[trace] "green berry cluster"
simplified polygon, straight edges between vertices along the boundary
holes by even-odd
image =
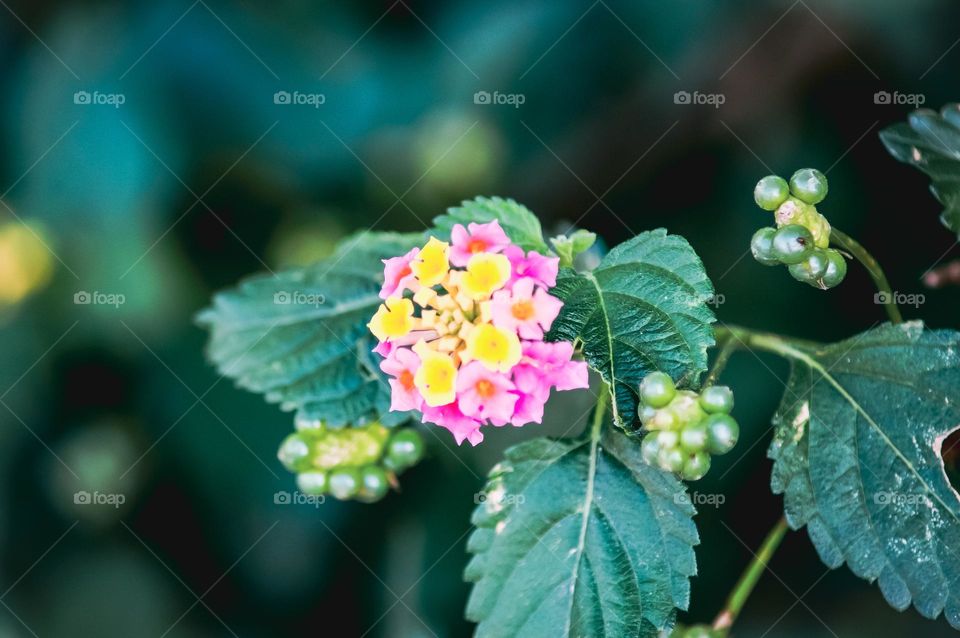
[[[396,475],[417,463],[423,455],[424,445],[420,434],[411,428],[390,430],[377,421],[364,426],[336,429],[329,429],[320,424],[300,428],[285,439],[279,448],[278,458],[288,470],[297,473],[297,485],[302,493],[316,496],[330,494],[340,500],[354,499],[368,503],[379,501],[396,482]]]
[[[699,480],[709,471],[712,455],[725,454],[733,448],[739,436],[739,425],[729,414],[735,402],[730,388],[723,386],[710,386],[698,393],[686,390],[677,390],[670,376],[661,372],[654,372],[647,375],[640,384],[641,404],[638,411],[640,419],[648,433],[644,436],[641,447],[643,458],[647,463],[678,474],[685,480]]]
[[[758,206],[764,210],[774,212],[777,227],[762,228],[755,233],[751,242],[751,252],[757,261],[766,266],[787,265],[790,273],[797,280],[824,290],[837,286],[844,278],[847,271],[846,261],[839,251],[829,248],[831,227],[826,218],[817,211],[816,205],[824,200],[828,191],[828,182],[824,174],[815,169],[800,169],[794,173],[789,183],[781,177],[773,175],[762,178],[755,187],[754,198]]]

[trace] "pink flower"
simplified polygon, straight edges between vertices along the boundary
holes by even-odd
[[[563,305],[560,300],[550,295],[542,288],[534,289],[535,283],[533,279],[524,278],[515,282],[510,290],[495,291],[492,298],[491,313],[493,324],[500,328],[517,332],[522,339],[543,340],[544,331],[548,331]]]
[[[514,382],[518,392],[518,399],[515,405],[514,413],[510,420],[511,424],[518,427],[531,423],[542,423],[545,403],[549,395],[550,387],[549,383],[544,383],[533,366],[525,365],[518,365],[514,371]]]
[[[432,423],[445,428],[453,434],[459,446],[466,439],[474,446],[480,443],[484,437],[480,430],[482,423],[476,419],[463,415],[456,401],[449,404],[437,407],[424,406],[422,421],[426,423]]]
[[[451,244],[449,256],[450,263],[459,267],[465,267],[473,254],[486,252],[493,253],[499,253],[511,243],[497,220],[495,220],[486,224],[470,223],[466,229],[460,223],[454,226],[451,233]]]
[[[518,246],[510,245],[503,251],[512,264],[513,273],[512,282],[525,277],[533,278],[537,283],[546,288],[555,288],[559,264],[559,257],[547,257],[532,250],[524,256],[523,250]]]
[[[574,350],[573,346],[570,342],[562,341],[560,342],[525,342],[523,348],[523,358],[520,365],[533,366],[545,380],[545,382],[561,391],[588,388],[588,368],[585,361],[571,361]]]
[[[506,424],[514,414],[514,409],[518,396],[512,393],[514,385],[505,375],[491,371],[480,362],[474,361],[463,366],[459,371],[457,381],[457,394],[460,409],[464,414],[482,420],[489,420],[493,425],[500,426]]]
[[[382,260],[384,264],[384,282],[379,294],[380,298],[385,299],[392,296],[400,296],[407,288],[415,292],[418,285],[410,265],[413,260],[419,253],[420,249],[415,247],[403,256]]]
[[[414,377],[420,365],[420,359],[411,349],[400,347],[392,351],[387,358],[380,363],[380,367],[383,372],[392,377],[389,381],[392,390],[391,395],[391,410],[399,411],[420,410],[424,400],[414,384]]]

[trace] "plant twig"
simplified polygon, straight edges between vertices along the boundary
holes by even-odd
[[[895,296],[883,271],[876,259],[858,242],[848,235],[833,227],[830,236],[830,242],[850,253],[864,266],[873,280],[880,294],[878,298],[882,300],[886,311],[892,323],[897,324],[902,323],[903,319],[895,300]]]

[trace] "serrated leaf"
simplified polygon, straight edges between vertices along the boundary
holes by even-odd
[[[365,326],[381,302],[378,295],[382,280],[383,263],[379,260],[403,254],[422,241],[423,235],[367,232],[345,239],[330,258],[304,268],[293,269],[273,275],[258,275],[242,282],[236,288],[216,294],[211,307],[198,314],[197,322],[211,331],[206,354],[224,376],[234,379],[239,387],[264,394],[268,401],[281,404],[282,410],[297,410],[297,419],[322,420],[332,427],[361,423],[378,418],[388,426],[409,418],[406,413],[389,413],[390,391],[371,351],[377,342]]]
[[[615,423],[628,428],[636,418],[639,383],[647,373],[658,370],[668,373],[681,384],[694,385],[707,366],[707,349],[715,343],[711,324],[716,319],[706,303],[713,297],[713,287],[699,258],[684,238],[659,229],[641,234],[612,249],[592,272],[578,273],[570,269],[562,269],[553,293],[566,302],[547,339],[553,340],[582,341],[585,360],[613,387],[613,410]]]
[[[896,124],[882,131],[879,135],[888,150],[897,160],[913,165],[932,178],[931,192],[946,207],[940,218],[945,226],[960,236],[960,104],[955,103],[944,106],[939,113],[928,109],[920,109],[910,115],[907,123]]]
[[[512,199],[479,197],[462,202],[461,206],[449,208],[446,214],[434,218],[437,236],[448,239],[454,225],[459,224],[466,226],[470,223],[487,223],[497,219],[511,241],[527,251],[533,250],[542,254],[549,254],[550,251],[545,242],[539,220],[530,210]]]
[[[537,438],[507,450],[506,459],[495,467],[472,520],[477,527],[467,545],[473,555],[464,576],[474,584],[468,603],[467,618],[478,623],[477,638],[520,636],[524,638],[609,637],[652,637],[673,625],[676,609],[688,608],[691,577],[697,572],[693,547],[700,541],[692,517],[696,513],[681,483],[670,474],[649,466],[640,458],[639,445],[611,427],[582,441]]]
[[[846,562],[855,574],[872,582],[876,579],[888,603],[901,611],[913,603],[920,613],[933,619],[945,610],[950,624],[960,629],[960,497],[949,483],[942,463],[941,446],[948,433],[960,427],[960,333],[944,330],[927,330],[918,322],[894,326],[888,324],[841,343],[818,348],[792,346],[781,352],[795,361],[786,394],[774,422],[777,429],[768,455],[774,460],[772,491],[784,494],[787,520],[795,530],[805,525],[823,561],[833,569]]]

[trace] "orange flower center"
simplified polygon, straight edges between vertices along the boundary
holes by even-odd
[[[475,388],[477,394],[486,399],[492,397],[496,392],[496,388],[494,384],[488,380],[482,379],[476,383]]]
[[[409,264],[403,268],[403,270],[399,273],[397,278],[398,280],[408,276],[412,274],[412,270]]]
[[[483,252],[487,249],[487,243],[480,239],[471,239],[467,245],[467,251],[473,254]]]
[[[534,316],[534,308],[533,304],[529,299],[515,303],[512,307],[512,316],[518,320],[525,321]]]
[[[414,375],[408,370],[404,370],[399,374],[398,380],[401,385],[405,390],[409,391],[413,390],[415,386],[414,381]]]

